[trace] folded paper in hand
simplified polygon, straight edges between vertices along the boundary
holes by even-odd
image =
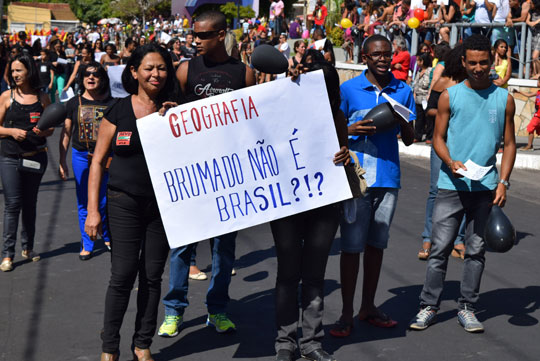
[[[461,169],[461,168],[456,171],[456,173],[463,175],[463,176],[472,180],[477,181],[484,177],[493,166],[481,166],[469,159],[464,164],[464,165],[467,169],[468,170]]]
[[[405,121],[409,121],[410,114],[414,113],[409,109],[403,105],[393,99],[389,96],[383,92],[381,94],[388,102],[392,107],[395,112],[402,117]]]

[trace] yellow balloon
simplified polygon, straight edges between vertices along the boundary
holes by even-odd
[[[353,25],[353,24],[350,19],[346,18],[343,18],[341,21],[341,26],[346,29],[352,27]]]
[[[408,26],[413,29],[416,29],[420,24],[419,18],[413,17],[408,20]]]

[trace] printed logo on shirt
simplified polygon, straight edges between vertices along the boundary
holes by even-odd
[[[489,112],[489,120],[491,124],[492,124],[496,123],[497,119],[497,109],[490,109]]]
[[[40,117],[40,113],[38,112],[31,112],[30,115],[30,123],[37,123],[39,121]]]
[[[130,146],[130,141],[132,133],[133,132],[127,131],[123,131],[125,132],[118,132],[117,136],[116,143],[117,146],[126,145]]]

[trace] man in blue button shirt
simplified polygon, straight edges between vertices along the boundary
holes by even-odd
[[[342,315],[330,333],[336,337],[345,337],[350,335],[353,323],[353,302],[359,268],[360,253],[364,252],[364,276],[361,305],[358,318],[379,327],[394,327],[397,323],[378,309],[374,302],[384,251],[387,246],[390,226],[397,202],[398,190],[400,186],[400,168],[397,136],[400,132],[404,145],[411,145],[415,137],[411,121],[415,119],[415,103],[411,89],[407,84],[396,79],[389,70],[392,58],[392,45],[388,39],[379,35],[373,35],[364,42],[362,56],[368,67],[361,75],[342,84],[341,89],[342,102],[341,107],[348,121],[349,137],[349,148],[357,153],[361,166],[366,170],[365,178],[368,184],[367,194],[362,199],[353,199],[346,202],[344,219],[341,223],[341,286],[343,306]],[[363,118],[375,106],[386,101],[382,93],[410,109],[412,113],[408,121],[396,115],[399,120],[397,127],[385,132],[378,132],[370,119]]]

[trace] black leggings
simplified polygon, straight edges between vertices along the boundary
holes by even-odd
[[[158,308],[160,300],[161,284],[161,278],[168,256],[169,248],[155,197],[144,197],[131,195],[124,192],[108,189],[108,219],[111,236],[112,257],[111,277],[105,300],[104,329],[102,335],[102,351],[108,353],[118,352],[120,340],[120,330],[136,277],[140,276],[137,295],[137,310],[133,345],[142,349],[149,348],[156,329]]]
[[[302,337],[299,341],[301,354],[307,354],[320,347],[320,341],[324,335],[322,326],[324,288],[324,276],[329,253],[339,222],[340,213],[338,205],[334,204],[284,218],[271,222],[271,227],[276,247],[278,266],[276,285],[276,324],[278,333],[275,345],[276,351],[282,349],[295,350],[299,317],[298,296],[298,285],[302,280],[301,296],[302,318]]]

